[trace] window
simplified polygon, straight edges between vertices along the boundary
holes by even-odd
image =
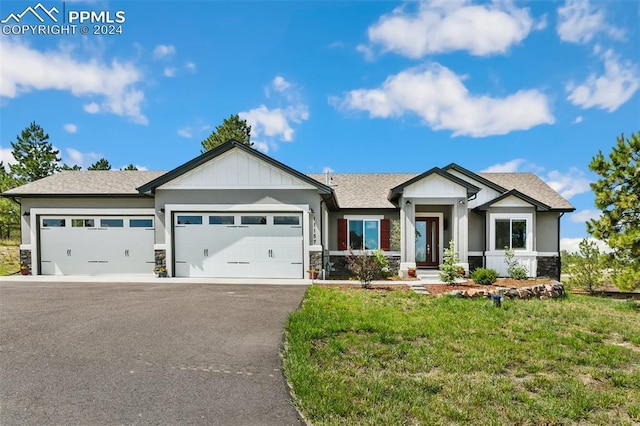
[[[123,219],[101,219],[100,222],[100,227],[123,227],[124,223]]]
[[[130,228],[138,228],[140,227],[145,228],[149,228],[153,227],[153,220],[151,219],[130,219],[129,224]]]
[[[202,216],[194,216],[181,215],[177,216],[177,224],[180,225],[195,225],[193,224],[201,225],[202,223]]]
[[[300,225],[300,217],[298,216],[275,216],[273,217],[274,223],[274,225]]]
[[[241,216],[241,224],[244,225],[266,225],[266,216]]]
[[[212,225],[234,225],[234,216],[209,216],[209,224]]]
[[[516,250],[523,250],[527,249],[527,219],[495,219],[495,250],[502,250],[506,247]]]
[[[42,226],[45,227],[64,227],[66,226],[65,219],[43,219],[42,222]]]
[[[72,227],[94,227],[94,219],[72,219]]]
[[[356,250],[375,250],[379,248],[379,220],[348,220],[349,246],[350,248]]]

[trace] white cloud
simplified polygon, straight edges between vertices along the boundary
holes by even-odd
[[[351,90],[342,99],[330,98],[329,102],[343,109],[368,111],[370,116],[378,118],[398,117],[408,113],[413,113],[421,117],[434,130],[452,130],[454,136],[465,135],[476,137],[506,134],[516,130],[525,130],[541,124],[551,124],[555,122],[546,95],[536,90],[522,90],[502,98],[495,98],[485,95],[472,95],[464,85],[461,78],[444,66],[435,63],[428,65],[409,69],[387,78],[380,88]]]
[[[165,77],[174,77],[176,74],[176,69],[172,67],[165,67],[163,73]]]
[[[578,124],[583,122],[583,117],[581,116],[577,116],[573,122],[573,124]]]
[[[12,148],[0,148],[0,162],[4,162],[5,168],[10,164],[15,164],[16,162],[15,158],[13,156],[12,152]]]
[[[558,18],[557,33],[562,41],[574,43],[587,43],[593,39],[598,33],[604,33],[615,39],[624,39],[624,31],[607,24],[603,10],[594,6],[587,0],[566,0],[564,6],[558,8]]]
[[[524,159],[515,159],[508,162],[493,165],[481,171],[487,173],[508,173],[517,172],[519,168],[525,161]]]
[[[172,57],[176,52],[176,48],[172,45],[166,45],[160,44],[155,47],[153,51],[153,57],[156,59],[160,59]]]
[[[178,135],[184,138],[192,138],[193,136],[192,130],[188,127],[186,127],[179,129],[177,132]]]
[[[556,191],[567,200],[576,195],[590,191],[590,180],[586,178],[585,174],[580,170],[574,167],[571,167],[568,172],[564,173],[556,170],[550,171],[547,175],[545,181],[550,187]]]
[[[194,73],[197,71],[197,67],[195,63],[193,62],[187,62],[185,66],[188,71],[192,73]]]
[[[100,111],[100,107],[97,103],[93,102],[90,103],[85,105],[84,108],[85,111],[91,114],[95,114],[99,112]]]
[[[326,165],[323,169],[322,173],[324,174],[329,173],[334,173],[334,171],[331,167],[327,166]]]
[[[391,13],[383,16],[367,30],[370,43],[380,45],[385,52],[391,51],[412,58],[419,58],[428,54],[463,50],[477,56],[483,56],[507,52],[509,47],[522,41],[529,33],[534,23],[527,8],[517,8],[511,2],[503,1],[477,5],[465,0],[433,0],[417,4],[417,11],[406,11],[410,7],[414,7],[414,3],[409,3],[397,8]],[[360,48],[367,55],[367,50]]]
[[[276,140],[285,141],[293,141],[294,131],[292,124],[299,124],[309,119],[309,113],[307,105],[302,102],[300,90],[296,84],[288,81],[277,74],[265,90],[265,95],[269,98],[269,89],[273,88],[281,102],[286,104],[280,107],[270,108],[263,104],[255,108],[237,113],[239,117],[247,121],[251,128],[252,141],[257,148],[266,153],[270,147],[277,147]]]
[[[570,220],[575,223],[585,223],[588,221],[599,217],[601,213],[600,211],[596,210],[585,209],[577,212],[571,213],[569,217]]]
[[[276,136],[285,141],[293,141],[294,130],[289,123],[299,123],[308,120],[309,114],[306,105],[298,105],[281,108],[270,109],[263,104],[258,107],[247,111],[240,112],[239,116],[252,126],[252,135],[258,137],[262,135],[272,137]]]
[[[73,148],[66,148],[66,155],[63,159],[63,163],[71,166],[76,165],[86,168],[93,163],[103,157],[102,154],[92,152],[84,153],[80,151]]]
[[[567,99],[575,105],[581,106],[583,109],[595,107],[612,112],[617,109],[631,98],[640,86],[640,75],[636,66],[628,61],[621,62],[610,49],[602,55],[604,66],[604,74],[599,76],[592,73],[584,83],[576,85],[572,81],[565,86],[569,94]]]
[[[139,124],[147,124],[148,120],[141,112],[141,107],[144,101],[144,93],[134,86],[143,80],[142,72],[132,63],[122,62],[115,59],[109,64],[101,63],[96,57],[83,61],[73,58],[68,50],[54,50],[43,52],[33,49],[26,44],[11,41],[5,37],[0,41],[0,78],[0,97],[14,98],[32,90],[57,90],[68,91],[76,97],[91,96],[102,98],[99,110],[127,117]],[[93,101],[90,107],[85,104],[85,109],[96,110]]]
[[[565,250],[570,253],[577,253],[579,250],[579,245],[583,238],[560,238],[560,249]],[[593,238],[586,238],[590,241],[594,241],[601,252],[611,252],[612,250],[604,241]]]
[[[273,79],[272,84],[272,88],[279,92],[283,92],[290,88],[291,87],[291,83],[287,82],[284,77],[280,76],[277,76]]]
[[[63,125],[64,130],[68,133],[73,134],[77,133],[78,128],[76,124],[70,123]]]

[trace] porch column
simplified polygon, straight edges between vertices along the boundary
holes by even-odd
[[[407,262],[406,245],[407,238],[406,235],[406,216],[403,203],[405,202],[401,198],[400,221],[400,228],[401,226],[400,234],[401,240],[400,244],[401,258],[400,262]]]
[[[412,203],[407,206],[406,201],[402,208],[405,213],[406,218],[405,223],[405,234],[404,232],[405,240],[406,262],[415,262],[415,202],[412,200],[408,200]]]

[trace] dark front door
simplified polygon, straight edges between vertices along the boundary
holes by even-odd
[[[415,252],[415,259],[417,267],[437,267],[439,264],[439,217],[418,217],[416,220],[416,230],[415,241],[416,245]]]

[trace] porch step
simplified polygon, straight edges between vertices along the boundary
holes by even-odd
[[[420,279],[421,283],[425,284],[441,284],[442,282],[439,276],[440,271],[437,269],[418,269],[416,272],[416,276]]]
[[[428,295],[430,294],[422,285],[422,284],[413,283],[409,285],[409,286],[412,291],[418,294],[424,295]]]

